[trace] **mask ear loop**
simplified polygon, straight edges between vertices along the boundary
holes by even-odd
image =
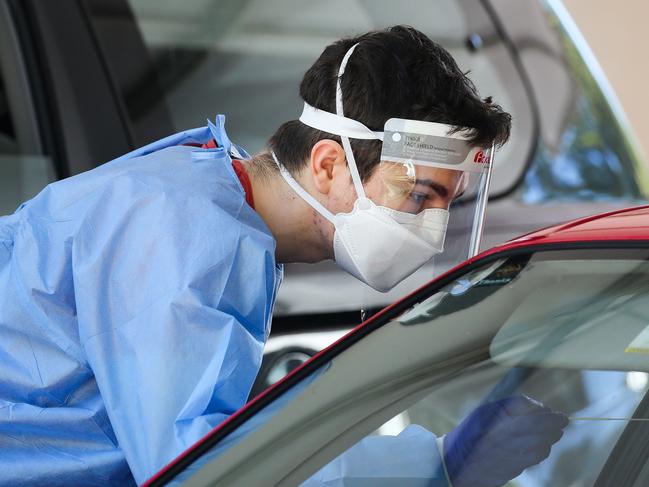
[[[272,157],[285,180],[294,191],[299,195],[311,206],[330,222],[335,225],[335,215],[332,213],[311,195],[301,187],[301,185],[294,179],[290,173],[278,160],[273,150],[271,153]]]
[[[352,179],[357,195],[357,199],[367,199],[353,153],[349,138],[344,136],[341,136],[343,146],[347,159],[348,165]],[[343,59],[340,66],[336,86],[336,114],[344,117],[343,102],[343,98],[341,86],[341,78],[345,71],[346,66],[350,57],[358,45],[357,43],[348,50]]]
[[[348,137],[341,135],[341,139],[346,156],[348,165],[352,179],[357,195],[358,202],[363,201],[367,199],[356,163],[349,139]],[[343,98],[341,86],[341,78],[344,73],[348,61],[358,44],[355,44],[348,50],[343,59],[340,66],[336,84],[336,114],[344,117],[343,102]],[[365,321],[367,313],[364,305],[360,311],[360,315],[361,323]],[[368,288],[363,288],[364,302],[368,301],[370,293]]]

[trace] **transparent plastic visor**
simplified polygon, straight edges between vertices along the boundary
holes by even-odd
[[[380,162],[369,181],[363,186],[357,176],[356,162],[347,157],[359,197],[365,197],[368,191],[376,203],[392,210],[415,215],[429,208],[449,209],[460,200],[463,205],[462,213],[464,239],[468,244],[462,253],[454,258],[458,263],[479,253],[493,164],[494,147],[485,148],[474,146],[465,134],[467,130],[450,125],[432,122],[395,118],[391,118],[385,123],[383,131],[373,131],[357,120],[315,108],[305,103],[300,122],[322,131],[338,135],[342,138],[346,154],[351,154],[349,139],[382,140],[382,149]]]

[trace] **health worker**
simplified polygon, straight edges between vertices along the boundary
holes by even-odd
[[[479,240],[494,152],[509,136],[511,117],[489,99],[483,100],[447,51],[413,28],[399,26],[332,43],[305,74],[299,89],[305,105],[300,118],[281,125],[271,137],[266,150],[252,157],[227,137],[222,115],[205,127],[178,133],[76,176],[52,184],[0,221],[0,485],[131,485],[143,482],[245,404],[260,366],[284,263],[335,260],[341,267],[376,290],[387,291],[444,250],[453,201],[468,216],[457,248],[475,249]],[[498,486],[547,456],[565,426],[565,417],[522,395],[482,405],[442,439],[421,428],[409,429],[396,439],[358,445],[364,455],[382,455],[398,444],[397,450],[425,452],[430,464],[444,465],[443,476],[425,479],[426,485]],[[347,477],[362,478],[363,463],[337,460],[310,479],[311,485],[344,485]],[[403,472],[382,471],[383,478],[403,478]]]

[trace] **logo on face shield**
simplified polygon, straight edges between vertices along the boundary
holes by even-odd
[[[474,157],[474,163],[484,163],[488,162],[488,160],[483,150],[481,150],[477,152]]]

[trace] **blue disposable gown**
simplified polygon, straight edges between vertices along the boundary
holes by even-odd
[[[0,485],[92,486],[142,483],[244,404],[259,368],[282,270],[274,261],[275,242],[267,226],[245,200],[245,194],[232,167],[229,154],[246,154],[227,139],[220,116],[215,125],[176,134],[80,175],[51,184],[11,215],[0,218]],[[408,429],[397,437],[368,437],[318,472],[306,485],[374,485],[379,482],[446,487],[434,435],[422,429]],[[215,137],[221,149],[197,149],[182,144],[206,142]],[[187,478],[203,462],[199,462],[177,479]]]
[[[51,184],[11,215],[0,218],[0,485],[128,485],[145,480],[245,403],[258,370],[269,329],[272,309],[282,272],[274,260],[275,242],[267,226],[250,206],[231,164],[228,141],[219,116],[216,125],[177,134],[80,175]],[[182,145],[191,142],[205,143],[214,136],[222,149],[206,150]]]

